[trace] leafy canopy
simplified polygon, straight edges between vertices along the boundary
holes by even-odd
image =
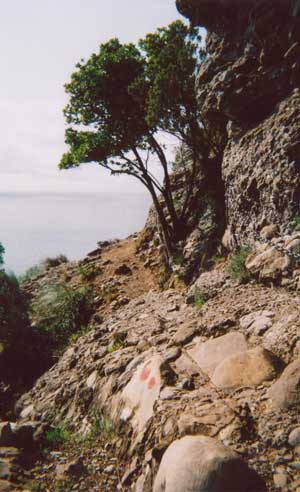
[[[114,174],[126,174],[134,176],[144,184],[150,193],[163,231],[164,240],[169,256],[174,245],[184,234],[185,226],[195,180],[197,159],[206,153],[206,144],[199,147],[198,142],[202,140],[203,129],[199,126],[195,90],[195,77],[196,67],[202,56],[198,46],[198,29],[189,27],[180,21],[177,21],[148,35],[136,46],[132,44],[121,44],[118,39],[113,39],[101,45],[98,52],[76,66],[77,70],[71,76],[71,81],[65,87],[69,97],[69,102],[64,111],[66,120],[69,125],[66,130],[65,140],[69,148],[60,161],[60,168],[65,169],[78,166],[83,163],[96,162]],[[171,134],[193,149],[193,158],[190,172],[185,172],[186,180],[186,198],[183,203],[181,212],[175,208],[169,170],[170,163],[163,145],[159,143],[158,136],[161,131]],[[149,157],[154,157],[162,165],[164,181],[163,186],[149,170]]]
[[[195,81],[195,69],[197,62],[197,49],[198,31],[187,26],[180,21],[176,21],[169,26],[161,29],[141,40],[138,47],[131,44],[121,44],[118,39],[113,39],[101,45],[98,53],[92,55],[85,63],[84,59],[76,65],[77,70],[72,74],[70,83],[66,84],[65,88],[70,97],[69,103],[64,110],[64,115],[69,126],[66,131],[66,142],[70,150],[64,154],[60,163],[60,168],[70,168],[86,162],[96,162],[116,173],[141,175],[131,154],[128,160],[128,153],[136,149],[154,152],[152,138],[157,130],[165,130],[181,136],[187,134],[191,120],[196,121],[196,103],[194,87]]]

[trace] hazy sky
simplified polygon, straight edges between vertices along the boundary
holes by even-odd
[[[13,0],[7,1],[1,0],[0,40],[1,71],[0,94],[0,107],[1,111],[0,128],[0,192],[11,191],[119,191],[138,191],[142,189],[132,179],[111,177],[96,165],[87,165],[75,170],[57,171],[57,164],[64,149],[64,124],[62,109],[66,102],[63,86],[68,80],[77,62],[82,58],[86,58],[97,49],[100,43],[116,36],[123,41],[136,41],[147,33],[180,17],[175,7],[175,0]]]

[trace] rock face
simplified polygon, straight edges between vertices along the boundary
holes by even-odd
[[[256,232],[267,224],[279,224],[284,233],[288,230],[293,218],[298,211],[300,194],[300,104],[299,86],[300,82],[300,0],[279,0],[275,2],[267,0],[177,0],[178,9],[196,24],[208,28],[207,47],[208,57],[201,67],[197,80],[198,99],[202,117],[213,127],[223,128],[227,135],[227,143],[222,160],[222,173],[226,198],[227,227],[231,234],[231,247],[253,240]]]
[[[132,301],[107,317],[94,331],[81,338],[64,353],[59,362],[40,378],[33,389],[18,401],[17,410],[21,422],[34,421],[39,430],[48,425],[71,428],[71,432],[85,433],[89,431],[95,412],[112,420],[116,435],[110,444],[119,464],[121,477],[124,473],[124,492],[183,492],[190,490],[209,492],[257,492],[265,488],[257,478],[256,472],[266,482],[270,492],[277,490],[277,485],[285,480],[290,490],[296,490],[298,471],[293,464],[299,460],[298,433],[290,434],[298,427],[299,399],[300,305],[299,298],[293,293],[256,284],[239,286],[222,285],[201,309],[185,302],[186,296],[173,290],[158,293],[150,292]],[[3,443],[12,442],[12,428],[3,423]],[[116,490],[115,482],[111,488],[103,490]],[[249,477],[241,482],[239,477]]]

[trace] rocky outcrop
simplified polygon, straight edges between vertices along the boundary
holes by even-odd
[[[295,430],[299,411],[299,402],[295,395],[298,378],[299,336],[299,301],[294,294],[257,285],[235,286],[229,284],[220,287],[201,309],[185,302],[185,295],[172,290],[160,293],[150,292],[134,300],[111,315],[91,333],[83,337],[67,350],[58,363],[39,379],[32,391],[22,397],[17,406],[20,421],[36,420],[40,426],[66,426],[74,433],[85,434],[89,432],[94,414],[104,415],[114,422],[115,434],[110,447],[118,463],[119,479],[124,491],[144,492],[177,490],[184,492],[180,480],[190,484],[191,490],[227,491],[230,483],[230,490],[245,491],[263,490],[266,483],[269,491],[275,491],[279,480],[285,480],[292,491],[297,483],[297,468],[293,467],[299,458],[297,445],[288,444],[289,435]],[[115,490],[115,483],[107,481],[107,490]],[[239,477],[249,475],[250,479],[240,484]],[[84,478],[78,490],[84,490]],[[280,404],[283,399],[292,403]],[[211,488],[203,488],[205,483]]]
[[[300,142],[300,118],[299,107],[300,65],[299,61],[300,49],[300,0],[282,0],[276,1],[262,0],[177,0],[178,9],[196,24],[208,28],[207,47],[208,57],[201,67],[197,79],[197,87],[200,113],[210,127],[221,128],[227,135],[227,145],[224,152],[222,170],[226,199],[226,219],[229,232],[232,238],[228,243],[231,248],[241,245],[247,240],[253,241],[256,233],[265,225],[273,223],[280,225],[283,233],[288,231],[293,218],[298,213],[300,194]]]

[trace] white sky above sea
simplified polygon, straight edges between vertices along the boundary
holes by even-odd
[[[113,177],[96,165],[87,165],[74,170],[59,171],[57,165],[64,150],[64,122],[62,110],[67,101],[63,86],[68,81],[76,63],[82,58],[87,58],[98,49],[99,44],[117,36],[123,42],[136,41],[147,33],[180,17],[175,6],[175,0],[0,0],[1,9],[0,32],[0,61],[1,65],[0,88],[0,193],[12,191],[47,192],[143,192],[141,185],[130,177]]]

